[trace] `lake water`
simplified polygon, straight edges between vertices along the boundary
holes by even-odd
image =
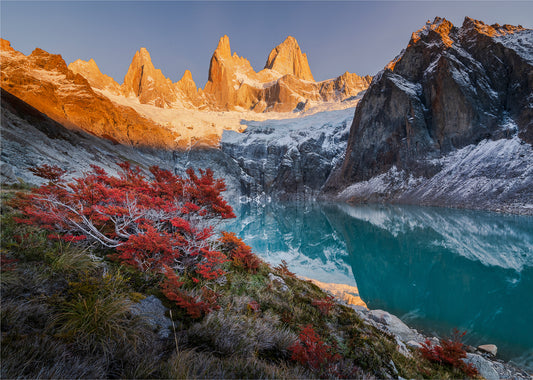
[[[275,265],[286,259],[290,269],[298,274],[325,282],[357,285],[361,296],[370,309],[384,309],[396,315],[409,325],[429,334],[448,337],[454,327],[469,331],[464,342],[474,345],[492,343],[498,346],[498,355],[533,371],[533,217],[518,216],[476,211],[411,206],[326,204],[267,203],[262,205],[246,204],[236,210],[237,218],[231,221],[226,228],[236,233],[262,257]]]

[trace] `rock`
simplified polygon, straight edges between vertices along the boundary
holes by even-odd
[[[473,366],[477,369],[481,376],[488,380],[499,380],[500,378],[497,371],[494,368],[491,362],[484,358],[480,355],[475,354],[467,353],[467,358],[463,359],[465,363],[474,365]]]
[[[479,351],[490,354],[494,356],[496,356],[497,352],[497,346],[493,344],[484,344],[486,345],[481,345],[477,347]]]
[[[289,289],[282,277],[277,276],[272,273],[269,273],[269,277],[270,281],[278,287],[282,292],[286,292],[290,290]]]
[[[533,197],[533,177],[529,174],[533,167],[533,111],[528,102],[533,89],[533,53],[533,30],[509,26],[491,26],[466,18],[461,27],[453,26],[448,20],[437,18],[413,34],[406,48],[375,77],[356,109],[344,160],[327,182],[324,190],[340,195],[341,199],[357,202],[381,202],[386,201],[473,208],[501,208],[502,204],[511,207],[519,207]],[[498,152],[510,152],[500,157]],[[486,186],[488,177],[492,186]]]
[[[172,322],[165,314],[167,309],[157,297],[151,295],[133,305],[131,309],[131,313],[136,316],[142,316],[149,326],[158,332],[158,335],[162,338],[167,338],[171,335]]]
[[[370,310],[367,315],[370,319],[378,323],[386,326],[388,331],[397,336],[403,341],[406,342],[412,340],[417,340],[419,337],[417,333],[411,329],[397,317],[385,311],[381,310]]]
[[[410,340],[406,343],[407,345],[408,346],[417,349],[421,349],[423,346],[418,342],[414,340]]]

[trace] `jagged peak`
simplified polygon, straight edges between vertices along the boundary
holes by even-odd
[[[145,47],[141,47],[135,54],[133,58],[133,60],[138,60],[142,62],[142,63],[149,62],[151,63],[151,57],[149,52]]]
[[[190,70],[186,69],[180,81],[188,80],[186,81],[193,81],[192,74]]]
[[[474,19],[469,17],[465,17],[462,27],[463,30],[474,30],[479,33],[484,34],[491,37],[501,36],[514,33],[523,30],[527,30],[521,25],[516,26],[505,24],[503,26],[496,23],[491,25],[486,24],[482,21]]]
[[[215,48],[214,56],[215,54],[222,58],[226,58],[231,57],[231,50],[229,38],[227,35],[223,35],[220,39],[216,49]]]
[[[0,38],[0,50],[3,51],[14,51],[14,49],[11,45],[10,41],[6,40],[2,38]]]
[[[283,42],[275,47],[270,53],[264,68],[276,71],[283,75],[290,74],[294,75],[298,78],[306,80],[314,81],[314,79],[308,64],[307,55],[301,52],[301,50],[297,41],[294,37],[288,36]]]
[[[453,44],[453,40],[451,39],[449,35],[451,31],[454,26],[451,22],[446,19],[437,16],[432,22],[428,20],[425,26],[413,33],[410,40],[409,45],[413,45],[425,37],[434,34],[438,35],[444,44],[449,47]]]

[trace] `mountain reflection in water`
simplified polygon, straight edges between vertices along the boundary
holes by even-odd
[[[533,304],[533,217],[520,216],[454,209],[386,205],[308,204],[271,202],[263,205],[245,204],[236,211],[237,217],[225,227],[235,232],[261,256],[274,265],[286,259],[290,269],[298,274],[325,282],[342,283],[358,286],[361,297],[371,309],[383,309],[397,315],[407,323],[426,332],[444,336],[449,334],[454,327],[468,331],[466,342],[472,344],[494,343],[499,347],[499,357],[516,360],[523,366],[533,369],[533,330],[532,326]]]

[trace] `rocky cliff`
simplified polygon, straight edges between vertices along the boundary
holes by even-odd
[[[60,55],[50,54],[38,48],[27,56],[13,49],[8,41],[2,40],[1,49],[2,66],[1,79],[1,88],[38,110],[65,127],[76,130],[82,130],[115,143],[134,146],[173,149],[177,148],[175,141],[176,136],[169,130],[140,115],[131,108],[122,106],[112,102],[106,97],[94,91],[87,79],[69,69]]]
[[[531,102],[533,95],[533,30],[507,25],[487,25],[467,17],[461,27],[455,27],[448,20],[437,18],[413,34],[406,49],[382,71],[377,75],[357,107],[352,125],[344,162],[328,180],[324,190],[331,192],[342,190],[341,198],[356,201],[378,201],[382,200],[453,206],[516,209],[530,209],[533,196],[533,109]]]
[[[296,119],[270,120],[259,122],[247,122],[248,129],[241,133],[227,131],[223,134],[220,146],[223,153],[228,157],[228,161],[234,161],[247,175],[247,184],[243,187],[247,196],[256,197],[260,195],[285,199],[308,199],[316,196],[332,170],[343,155],[353,114],[353,108],[343,110],[324,112]]]

